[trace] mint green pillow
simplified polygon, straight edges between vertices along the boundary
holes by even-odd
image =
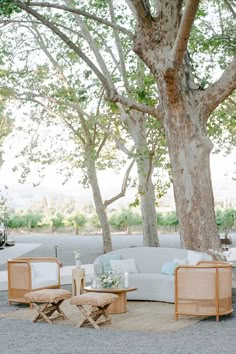
[[[103,272],[107,272],[112,271],[111,265],[110,262],[112,260],[121,260],[121,255],[119,254],[104,254],[106,255],[102,255],[101,259],[102,265],[102,270]]]
[[[161,271],[162,274],[173,275],[175,271],[176,266],[178,266],[178,263],[171,262],[167,262],[163,264]]]

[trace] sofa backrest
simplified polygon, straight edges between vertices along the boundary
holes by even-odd
[[[135,261],[138,272],[145,273],[160,273],[162,268],[163,264],[167,262],[172,262],[175,258],[183,260],[187,260],[189,250],[176,248],[149,247],[133,247],[129,248],[119,249],[106,254],[120,254],[122,259],[135,258]],[[96,274],[102,273],[102,268],[101,255],[93,262],[94,270]],[[212,260],[212,257],[207,254],[194,251],[190,251],[197,255],[198,255],[201,260]]]

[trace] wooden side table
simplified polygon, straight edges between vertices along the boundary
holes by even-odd
[[[85,281],[85,270],[82,268],[74,268],[76,269],[72,269],[72,296],[76,296],[81,294],[84,293]]]
[[[119,314],[127,312],[127,292],[134,291],[138,289],[136,288],[91,288],[91,286],[88,286],[84,288],[84,292],[111,293],[118,295],[118,299],[109,306],[107,310],[107,313],[112,314]]]

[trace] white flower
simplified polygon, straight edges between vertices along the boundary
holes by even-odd
[[[102,273],[98,278],[99,282],[102,288],[103,287],[118,287],[119,284],[121,279],[119,276],[115,275],[110,272],[104,272],[106,273]]]
[[[217,260],[221,261],[226,259],[226,256],[224,252],[222,251],[215,250],[211,249],[209,249],[209,251],[215,258]]]
[[[79,260],[80,258],[80,252],[78,251],[74,251],[74,256],[75,260]]]

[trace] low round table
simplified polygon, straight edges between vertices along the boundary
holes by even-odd
[[[88,287],[84,287],[84,291],[87,292],[93,292],[112,293],[118,295],[118,299],[108,307],[107,312],[110,314],[119,314],[127,312],[127,292],[134,291],[138,289],[136,288],[93,288],[90,286],[86,286]]]

